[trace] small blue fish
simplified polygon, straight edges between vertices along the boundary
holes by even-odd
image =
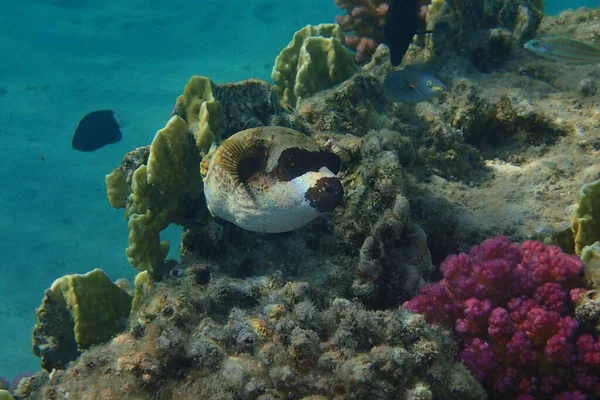
[[[386,97],[393,102],[406,103],[412,104],[422,102],[439,95],[446,89],[444,83],[437,78],[430,74],[415,70],[404,69],[390,72],[386,77],[383,84],[383,90]]]

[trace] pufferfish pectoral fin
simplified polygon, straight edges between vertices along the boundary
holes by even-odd
[[[260,171],[264,170],[265,163],[268,157],[268,153],[266,147],[259,143],[249,145],[243,141],[235,138],[229,138],[221,144],[219,153],[216,156],[214,162],[229,174],[233,181],[235,188],[241,184],[246,184],[250,178]]]

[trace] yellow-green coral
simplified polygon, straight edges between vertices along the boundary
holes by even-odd
[[[153,275],[158,273],[157,269],[162,265],[169,249],[168,243],[160,240],[160,232],[173,222],[177,222],[186,205],[187,200],[195,199],[201,195],[202,187],[202,179],[200,173],[201,154],[205,154],[220,135],[221,106],[213,95],[214,83],[206,77],[193,76],[186,86],[184,92],[177,100],[174,115],[163,129],[158,131],[150,147],[147,159],[128,177],[125,172],[131,163],[126,159],[122,167],[118,168],[106,176],[107,196],[111,205],[116,208],[126,208],[126,215],[128,219],[129,243],[126,253],[129,262],[140,271],[146,270]]]
[[[145,214],[132,214],[128,223],[128,246],[126,249],[126,255],[129,262],[140,271],[149,271],[153,273],[159,265],[166,257],[170,247],[168,241],[160,241],[160,232],[166,228],[169,224],[168,213],[169,207],[155,217],[149,209]]]
[[[220,128],[221,108],[220,104],[213,96],[215,85],[209,78],[201,76],[193,76],[186,85],[183,94],[177,99],[175,108],[178,114],[186,121],[194,135],[197,147],[206,152],[210,147],[212,143],[217,141],[220,137]]]
[[[596,241],[593,245],[586,246],[582,249],[580,257],[584,264],[584,273],[585,287],[600,290],[600,242]]]
[[[0,400],[14,400],[14,398],[9,391],[2,389],[0,389]]]
[[[576,213],[572,220],[571,227],[574,235],[575,245],[575,250],[576,254],[581,254],[582,249],[586,246],[591,245],[600,239],[600,179],[582,186],[579,196],[579,201]]]
[[[109,202],[113,208],[124,208],[126,205],[128,197],[130,193],[130,189],[126,181],[125,173],[119,169],[116,169],[111,173],[105,176],[105,181],[107,189],[107,195]]]
[[[149,292],[151,287],[154,282],[151,275],[147,271],[143,271],[138,273],[134,281],[134,295],[131,309],[133,314],[137,311],[141,303],[142,298]]]
[[[131,264],[140,270],[147,270],[152,274],[156,272],[156,268],[163,262],[169,249],[168,242],[160,242],[160,232],[173,222],[180,208],[184,206],[186,199],[195,199],[201,195],[202,185],[199,167],[201,159],[198,148],[189,140],[189,132],[187,123],[178,116],[173,116],[162,130],[158,131],[151,145],[147,165],[140,166],[133,175],[128,212],[129,246],[126,251],[127,258]]]
[[[75,274],[63,276],[55,281],[50,288],[51,297],[60,305],[64,307],[70,313],[73,325],[72,330],[79,352],[97,344],[104,343],[123,330],[125,322],[129,316],[132,298],[128,293],[116,286],[100,268],[84,274]]]
[[[357,69],[352,55],[344,46],[344,35],[339,24],[323,24],[315,26],[307,26],[295,33],[291,42],[284,48],[276,59],[272,74],[272,78],[282,101],[296,107],[306,98],[317,92],[331,87],[350,77]]]

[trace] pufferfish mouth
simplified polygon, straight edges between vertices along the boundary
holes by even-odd
[[[313,208],[322,213],[331,212],[342,202],[344,191],[343,186],[338,178],[334,177],[325,177],[318,179],[313,187],[309,188],[305,194],[305,198]]]

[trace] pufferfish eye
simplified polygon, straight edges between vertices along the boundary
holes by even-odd
[[[426,82],[426,86],[428,87],[432,87],[433,86],[433,82],[431,80],[427,80]]]

